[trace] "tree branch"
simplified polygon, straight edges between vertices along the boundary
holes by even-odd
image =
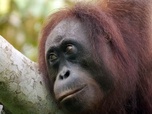
[[[18,51],[11,45],[1,36],[0,37],[0,102],[6,107],[14,114],[61,114],[59,110],[57,110],[55,104],[51,99],[49,92],[46,87],[43,79],[42,76],[38,70],[38,65],[27,58]]]

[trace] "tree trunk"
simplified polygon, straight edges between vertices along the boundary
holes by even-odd
[[[42,77],[42,74],[38,71],[38,67],[36,63],[33,62],[27,58],[18,51],[11,45],[1,36],[0,37],[0,102],[13,114],[61,114],[59,110],[58,111],[55,104],[51,99],[51,97],[48,90],[45,85],[45,83]]]

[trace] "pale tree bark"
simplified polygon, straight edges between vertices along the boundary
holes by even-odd
[[[45,85],[45,83],[42,77],[42,74],[38,71],[38,67],[36,63],[33,62],[27,58],[18,51],[11,45],[1,36],[0,37],[0,101],[8,110],[12,112],[12,114],[60,114],[62,113],[58,110],[57,110],[55,105],[51,99],[51,97],[48,90]]]

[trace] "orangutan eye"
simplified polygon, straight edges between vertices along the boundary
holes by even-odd
[[[75,46],[71,44],[69,44],[67,45],[65,50],[66,54],[73,54],[77,52],[77,50]]]
[[[58,58],[57,54],[53,52],[49,54],[49,61],[52,62],[56,61]]]

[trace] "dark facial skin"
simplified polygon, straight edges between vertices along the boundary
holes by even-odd
[[[88,34],[86,29],[78,20],[74,19],[67,19],[65,20],[60,22],[53,30],[48,37],[46,43],[45,47],[46,51],[45,50],[46,56],[46,61],[51,80],[53,80],[53,91],[55,99],[62,108],[66,113],[75,114],[86,113],[93,110],[99,106],[100,105],[104,95],[103,91],[99,85],[95,80],[94,78],[93,78],[95,74],[91,73],[89,69],[87,64],[92,63],[93,63],[92,58],[91,48],[91,44],[88,39]]]

